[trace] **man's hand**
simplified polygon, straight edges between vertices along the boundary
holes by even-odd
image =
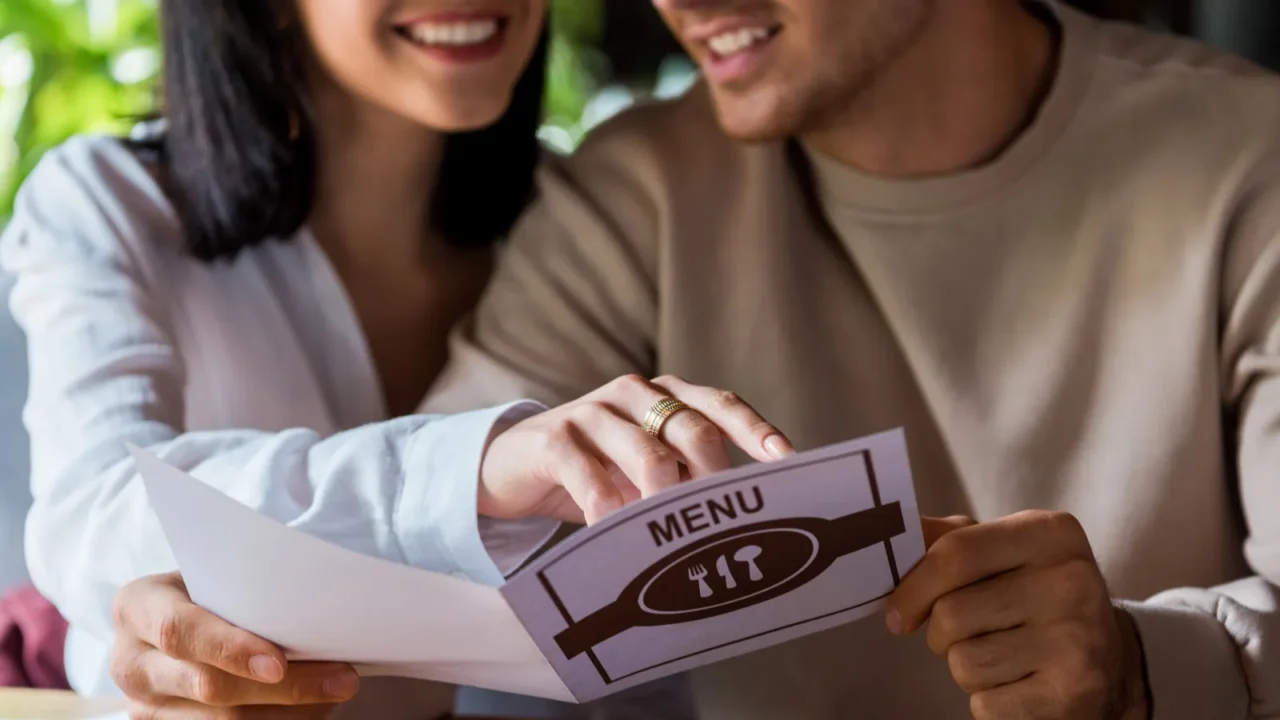
[[[928,620],[927,642],[934,653],[947,659],[953,678],[971,698],[971,711],[977,720],[1064,718],[1099,718],[1105,720],[1144,720],[1149,717],[1140,642],[1130,616],[1114,606],[1082,526],[1066,513],[1026,512],[978,525],[968,518],[923,519],[928,553],[889,599],[887,621],[891,630],[899,634],[913,633]]]
[[[352,699],[359,681],[351,666],[335,663],[287,663],[279,647],[227,623],[193,603],[179,574],[174,573],[143,578],[123,588],[117,597],[115,609],[117,637],[112,660],[112,678],[130,700],[130,717],[134,720],[165,720],[171,718],[280,718],[316,720],[330,716],[336,704]]]

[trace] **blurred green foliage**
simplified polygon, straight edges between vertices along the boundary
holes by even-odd
[[[0,225],[11,210],[14,192],[44,152],[80,132],[122,133],[154,108],[159,62],[156,0],[0,0]],[[570,150],[586,131],[585,112],[609,72],[607,64],[596,48],[603,26],[602,0],[551,0],[553,38],[547,99],[548,120],[542,137],[559,150]]]
[[[14,191],[46,150],[81,132],[120,132],[153,107],[153,86],[158,64],[155,6],[152,0],[84,0],[73,2],[53,0],[1,0],[0,5],[0,217],[8,216]]]

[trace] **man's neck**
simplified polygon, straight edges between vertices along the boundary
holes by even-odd
[[[316,94],[318,173],[315,203],[310,222],[313,232],[336,264],[383,262],[399,264],[418,262],[431,234],[431,204],[443,157],[444,135],[350,95],[334,87],[320,83]]]
[[[848,108],[837,114],[821,128],[803,135],[808,146],[846,165],[872,175],[889,178],[917,178],[950,174],[983,165],[998,156],[1030,123],[1056,72],[1057,40],[1055,31],[1017,2],[1010,0],[948,0],[937,4],[937,14],[912,45],[888,65],[872,85],[865,88]]]

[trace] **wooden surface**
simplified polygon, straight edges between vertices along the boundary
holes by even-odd
[[[64,720],[106,717],[123,713],[126,709],[123,699],[84,698],[69,692],[0,688],[0,718],[26,720]]]
[[[122,717],[127,708],[123,699],[107,698],[83,698],[71,692],[0,688],[0,720],[73,720]],[[467,715],[458,716],[457,720],[501,720],[505,719]]]

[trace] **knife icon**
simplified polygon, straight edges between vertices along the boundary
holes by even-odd
[[[720,555],[716,562],[716,567],[717,571],[724,579],[726,588],[731,590],[735,588],[737,584],[729,568],[727,559],[725,555]]]

